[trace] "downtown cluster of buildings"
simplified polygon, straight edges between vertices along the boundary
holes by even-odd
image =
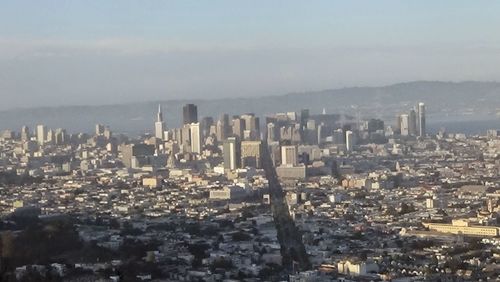
[[[379,281],[466,280],[473,281],[498,279],[500,272],[500,200],[500,138],[498,130],[492,130],[483,136],[470,136],[440,132],[431,135],[426,130],[425,104],[419,103],[417,108],[399,116],[395,125],[376,119],[365,120],[337,114],[311,114],[308,110],[272,114],[262,117],[250,113],[199,118],[196,104],[187,104],[182,108],[183,122],[178,128],[168,128],[159,105],[152,133],[134,138],[111,132],[110,128],[98,124],[93,134],[80,133],[70,134],[62,129],[51,130],[40,124],[33,132],[24,126],[20,132],[4,131],[0,139],[0,211],[4,217],[1,232],[20,240],[22,232],[16,219],[34,215],[47,225],[64,215],[71,217],[82,243],[79,254],[68,255],[62,250],[54,264],[20,264],[4,271],[20,279],[33,272],[43,275],[53,274],[66,279],[110,280],[197,281]],[[312,266],[310,270],[288,269],[282,262],[282,238],[278,238],[268,183],[262,159],[269,154],[282,186],[288,215],[295,222]],[[13,259],[3,253],[0,261]]]

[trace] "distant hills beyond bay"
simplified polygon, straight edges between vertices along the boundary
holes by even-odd
[[[355,87],[280,95],[249,98],[224,98],[208,100],[185,100],[181,99],[165,101],[146,101],[138,103],[94,106],[66,106],[13,109],[0,111],[0,130],[7,129],[19,130],[22,125],[28,125],[31,129],[37,124],[43,124],[53,128],[65,128],[70,132],[93,132],[94,124],[99,123],[109,125],[113,131],[134,134],[152,131],[158,103],[162,104],[167,127],[175,127],[180,125],[182,105],[186,103],[194,103],[198,105],[199,117],[213,116],[216,120],[221,113],[237,113],[252,112],[261,116],[269,113],[295,111],[306,108],[313,113],[321,113],[324,107],[327,113],[346,114],[363,118],[381,118],[389,124],[393,123],[397,114],[408,110],[418,102],[425,102],[427,110],[429,128],[452,127],[459,131],[461,122],[475,124],[475,128],[482,125],[486,128],[500,128],[500,82],[450,82],[416,81],[380,87]]]

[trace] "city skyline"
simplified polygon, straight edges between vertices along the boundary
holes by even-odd
[[[500,281],[500,54],[500,2],[479,0],[407,1],[273,0],[269,1],[121,0],[99,1],[20,0],[0,2],[0,281],[110,281],[182,281],[205,282],[223,281],[354,282],[379,281]]]

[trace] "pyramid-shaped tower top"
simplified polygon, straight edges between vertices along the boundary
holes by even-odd
[[[163,122],[163,118],[161,104],[158,104],[157,122]]]

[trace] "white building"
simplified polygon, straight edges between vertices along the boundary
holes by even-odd
[[[297,154],[297,150],[296,146],[282,146],[281,149],[281,155],[282,165],[285,166],[297,166],[298,163],[297,158],[298,160]]]
[[[191,123],[190,126],[190,134],[191,148],[191,152],[200,154],[201,152],[201,139],[200,124],[198,123]]]
[[[352,151],[355,144],[355,142],[354,135],[352,131],[346,131],[346,148],[348,152],[350,152]]]
[[[37,142],[41,145],[43,145],[46,139],[46,126],[42,125],[37,125],[36,130],[36,136]]]

